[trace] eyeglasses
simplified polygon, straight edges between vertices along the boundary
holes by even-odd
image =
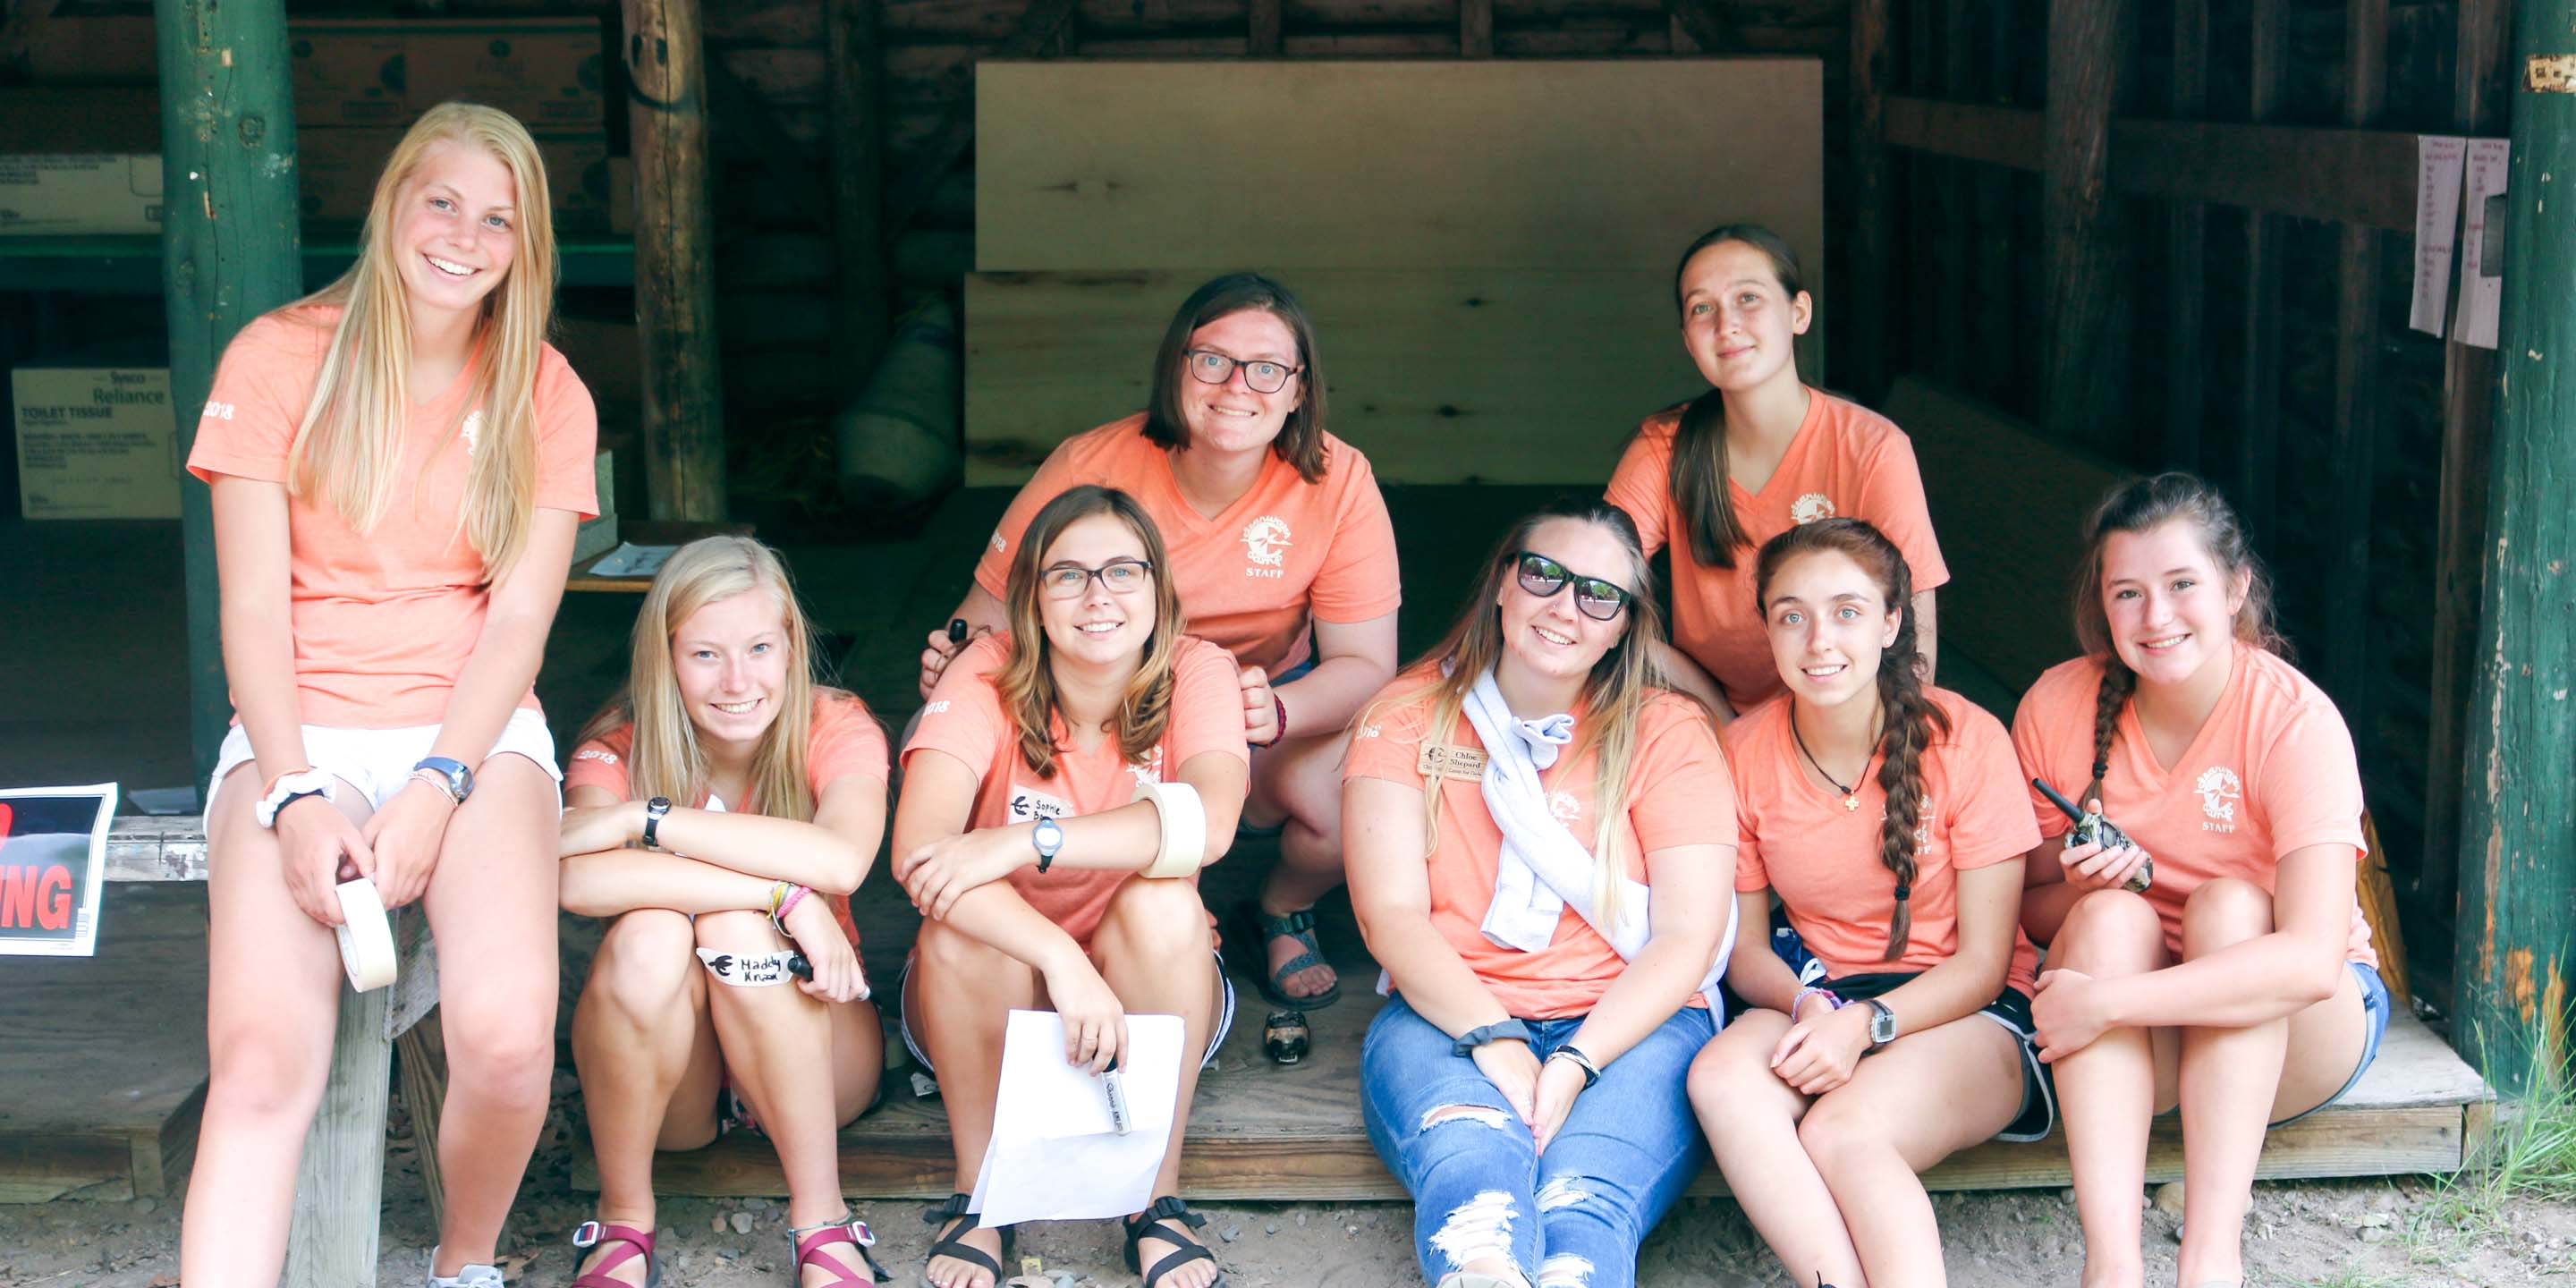
[[[1067,600],[1081,597],[1092,579],[1097,578],[1105,589],[1114,594],[1123,594],[1145,588],[1152,571],[1152,564],[1140,559],[1112,560],[1095,570],[1071,564],[1054,565],[1041,571],[1039,579],[1040,588],[1048,599]]]
[[[1598,621],[1614,621],[1633,599],[1631,592],[1607,580],[1577,574],[1550,558],[1533,552],[1521,551],[1514,555],[1518,585],[1536,598],[1549,599],[1570,584],[1574,587],[1576,607],[1584,615]]]
[[[1247,386],[1256,393],[1276,393],[1285,387],[1289,379],[1302,371],[1303,367],[1292,367],[1266,360],[1240,360],[1212,350],[1189,350],[1184,353],[1185,364],[1191,375],[1204,384],[1225,385],[1239,365],[1243,371]]]

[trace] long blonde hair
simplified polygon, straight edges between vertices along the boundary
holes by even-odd
[[[1652,571],[1632,519],[1623,511],[1598,498],[1563,500],[1527,515],[1511,527],[1489,557],[1461,615],[1442,642],[1415,664],[1430,675],[1420,687],[1380,699],[1355,724],[1372,725],[1382,707],[1433,698],[1424,745],[1446,744],[1452,737],[1470,689],[1506,652],[1497,598],[1516,575],[1516,564],[1540,527],[1557,519],[1571,519],[1606,529],[1617,539],[1627,559],[1625,578],[1632,592],[1624,632],[1586,675],[1574,740],[1564,756],[1569,762],[1589,751],[1597,752],[1594,798],[1595,903],[1605,921],[1617,917],[1625,863],[1618,851],[1619,823],[1627,812],[1643,710],[1656,691],[1668,687],[1649,645],[1664,633]],[[1434,782],[1425,791],[1425,854],[1437,849],[1440,791]]]
[[[776,597],[790,655],[778,710],[754,754],[748,800],[727,803],[730,809],[810,822],[815,805],[807,771],[814,694],[812,633],[784,565],[770,548],[746,536],[715,536],[688,543],[670,556],[647,592],[632,631],[629,682],[583,729],[579,742],[603,738],[621,726],[632,726],[627,772],[630,799],[666,797],[685,806],[707,795],[711,779],[708,760],[679,689],[671,657],[673,634],[701,608],[736,595],[758,592]]]
[[[1095,485],[1077,485],[1049,501],[1029,522],[1008,573],[1005,601],[1012,643],[1009,659],[993,681],[1003,706],[1012,718],[1023,760],[1039,778],[1052,777],[1059,749],[1054,742],[1052,722],[1057,712],[1057,691],[1049,662],[1050,647],[1041,616],[1039,578],[1048,549],[1071,524],[1098,515],[1114,516],[1139,538],[1151,571],[1156,617],[1139,666],[1125,687],[1117,712],[1115,730],[1124,761],[1141,764],[1168,730],[1175,687],[1174,667],[1183,622],[1162,538],[1148,513],[1126,492]]]
[[[537,467],[534,392],[556,287],[555,249],[546,177],[534,142],[518,120],[494,108],[452,101],[433,108],[408,130],[389,157],[375,187],[356,261],[341,277],[288,309],[325,304],[343,309],[289,452],[289,489],[336,511],[357,532],[370,532],[392,505],[399,481],[402,439],[412,411],[410,314],[394,239],[403,192],[433,146],[449,142],[480,148],[510,170],[515,190],[516,255],[502,282],[486,297],[476,328],[473,384],[449,433],[460,431],[467,410],[483,410],[458,525],[481,557],[487,582],[508,569],[523,549],[533,517]]]

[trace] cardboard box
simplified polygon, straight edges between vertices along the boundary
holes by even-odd
[[[364,221],[382,166],[404,133],[401,127],[361,129],[322,129],[301,133],[299,160],[303,219],[314,224],[354,224]],[[557,233],[597,231],[609,226],[608,156],[604,137],[538,135],[536,139],[547,176]]]
[[[179,458],[167,368],[47,367],[29,365],[14,370],[17,452],[22,510],[28,519],[133,518],[177,519],[179,512]]]
[[[153,154],[0,155],[0,235],[45,235],[155,233],[160,230],[163,204],[161,158]]]
[[[417,115],[407,101],[405,91],[405,25],[398,20],[299,21],[289,24],[294,103],[300,133],[332,127],[402,125]]]
[[[162,145],[158,89],[150,86],[0,86],[0,154],[41,154],[158,153]]]
[[[414,115],[452,98],[484,104],[512,113],[534,133],[605,132],[605,49],[602,25],[595,19],[535,18],[408,23],[404,36],[407,100]]]
[[[44,84],[84,84],[153,83],[157,77],[157,46],[153,18],[147,13],[71,13],[58,6],[52,14],[27,16],[24,60],[30,79]]]

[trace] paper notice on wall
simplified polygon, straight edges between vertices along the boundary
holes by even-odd
[[[2466,219],[2460,255],[2459,321],[2455,336],[2460,342],[2490,349],[2496,349],[2503,267],[2500,246],[2490,245],[2489,199],[2507,191],[2509,141],[2504,139],[2473,139],[2468,143],[2466,159]]]
[[[2419,136],[2418,185],[2415,225],[2416,259],[2409,326],[2438,337],[2444,333],[2467,142],[2462,136]]]

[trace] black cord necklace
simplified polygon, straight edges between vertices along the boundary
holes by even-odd
[[[1866,781],[1868,764],[1866,760],[1860,777],[1853,786],[1846,786],[1825,770],[1804,741],[1796,716],[1793,704],[1790,716],[1793,739],[1811,767],[1843,797],[1842,804],[1846,811],[1857,811],[1859,804],[1859,782]]]

